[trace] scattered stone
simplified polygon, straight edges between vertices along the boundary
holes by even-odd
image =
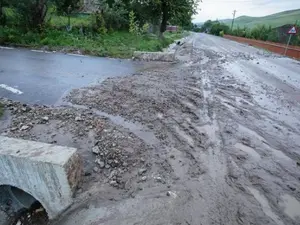
[[[143,157],[139,160],[141,160],[141,162],[145,162],[145,159]]]
[[[95,154],[99,154],[100,152],[100,150],[98,146],[94,146],[92,149],[92,152]]]
[[[93,170],[96,174],[97,173],[99,172],[99,168],[98,167],[94,167]]]
[[[257,64],[260,64],[258,61]]]
[[[175,155],[171,155],[170,157],[171,159],[175,159]]]
[[[23,125],[20,129],[20,131],[23,131],[29,129],[29,126],[25,125]]]
[[[16,127],[13,127],[9,130],[14,131],[15,131],[19,128]]]
[[[109,163],[108,165],[107,163],[105,166],[106,169],[109,169],[110,167]]]
[[[81,117],[77,116],[76,118],[75,116],[75,121],[83,121],[83,119]]]
[[[98,164],[100,168],[104,168],[105,167],[105,163],[99,159],[96,159],[95,162],[96,163]]]
[[[147,176],[143,176],[141,179],[141,181],[146,181],[147,180]]]
[[[46,122],[50,121],[49,120],[49,117],[47,116],[43,117],[42,116],[42,120]]]
[[[91,172],[86,172],[85,171],[84,176],[90,176],[91,174]]]
[[[289,188],[291,189],[289,190],[295,191],[296,189],[296,188],[289,185],[286,186]]]
[[[114,187],[117,187],[118,185],[117,181],[113,180],[111,182],[110,180],[110,185]]]
[[[163,179],[160,177],[155,177],[155,180],[158,182],[163,183]]]
[[[147,169],[145,168],[143,168],[139,170],[138,173],[140,176],[147,172]]]

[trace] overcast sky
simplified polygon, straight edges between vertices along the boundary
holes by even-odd
[[[198,10],[198,15],[195,15],[193,22],[203,22],[209,19],[213,20],[218,19],[223,19],[232,18],[233,10],[237,10],[236,17],[244,15],[251,16],[263,16],[283,11],[287,10],[296,9],[300,9],[300,0],[202,0],[203,2],[199,4],[199,8],[202,10]]]

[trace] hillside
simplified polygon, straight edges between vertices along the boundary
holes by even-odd
[[[296,20],[298,20],[298,24],[300,24],[300,9],[296,9],[298,10],[294,10],[286,11],[270,15],[262,17],[257,17],[241,16],[236,18],[234,27],[241,26],[239,27],[243,27],[245,26],[251,28],[258,24],[261,24],[270,25],[273,27],[278,27],[287,24],[294,24]],[[224,19],[226,20],[222,20],[222,22],[227,24],[231,26],[232,19]]]

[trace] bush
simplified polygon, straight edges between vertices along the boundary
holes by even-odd
[[[224,36],[224,31],[220,31],[219,36],[222,37]]]

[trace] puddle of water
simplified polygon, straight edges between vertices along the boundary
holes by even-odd
[[[267,199],[257,190],[251,187],[248,187],[248,189],[255,198],[260,204],[264,213],[274,221],[278,225],[284,225],[284,224],[281,220],[272,210],[269,204]]]
[[[159,140],[155,137],[154,133],[148,130],[142,125],[136,122],[134,122],[126,121],[123,117],[119,116],[115,116],[98,110],[94,109],[91,110],[97,115],[109,118],[114,124],[119,125],[130,130],[131,132],[141,139],[146,143],[150,145],[154,145],[159,143]],[[69,106],[81,109],[88,109],[88,107],[82,105],[78,105],[67,102],[68,103],[64,103],[65,106]]]
[[[236,143],[235,146],[237,148],[245,152],[249,155],[250,155],[254,158],[258,160],[261,158],[259,154],[252,148],[247,146],[240,143]]]
[[[297,219],[298,221],[300,218],[300,202],[296,200],[297,199],[287,194],[283,194],[285,195],[281,196],[281,200],[283,200],[279,203],[283,208],[284,206],[284,213],[290,217],[291,218],[295,220]]]

